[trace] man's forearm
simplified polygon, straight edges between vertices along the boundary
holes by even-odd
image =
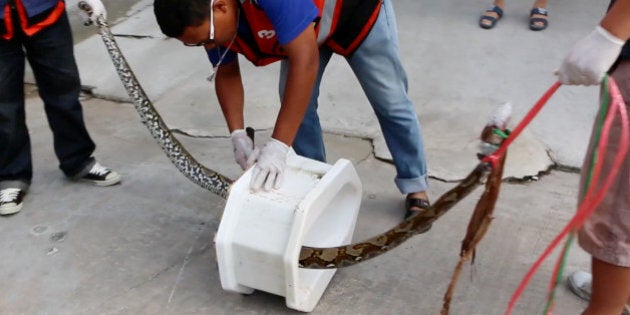
[[[272,137],[283,142],[288,145],[292,145],[293,141],[302,121],[310,100],[317,71],[317,63],[306,65],[302,64],[298,65],[290,63],[286,82],[285,92]]]
[[[277,118],[272,137],[290,146],[292,144],[299,127],[303,119],[310,100],[319,65],[319,53],[313,29],[309,28],[296,38],[289,45],[285,46],[289,56],[289,67],[280,111]]]
[[[611,9],[604,18],[601,22],[601,26],[613,35],[618,38],[627,41],[630,37],[630,0],[617,0]]]
[[[217,97],[230,133],[231,132],[236,129],[244,129],[244,118],[243,114],[244,102],[244,94],[243,87],[238,61],[236,61],[218,68],[215,86]]]

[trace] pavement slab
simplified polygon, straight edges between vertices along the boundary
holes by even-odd
[[[82,97],[87,125],[97,145],[96,158],[123,175],[123,184],[104,189],[71,182],[58,171],[46,118],[34,86],[28,85],[27,114],[33,149],[34,180],[21,213],[1,218],[0,275],[4,293],[0,299],[0,314],[293,314],[280,297],[260,292],[247,296],[222,291],[212,242],[226,201],[192,184],[176,170],[142,124],[121,85],[94,27],[83,27],[74,15],[77,0],[67,1],[75,33],[75,51],[84,87],[92,92]],[[511,2],[497,28],[487,31],[477,27],[478,16],[488,4],[484,1],[431,1],[395,0],[401,54],[409,79],[409,92],[422,123],[430,177],[429,194],[433,200],[456,184],[474,167],[477,137],[493,108],[509,100],[514,106],[513,127],[555,80],[552,73],[573,42],[589,32],[604,12],[606,4],[579,0],[550,1],[550,27],[543,32],[532,32],[527,29],[528,2]],[[475,264],[465,267],[452,300],[451,314],[502,314],[515,287],[538,256],[572,216],[576,207],[578,174],[558,169],[579,169],[596,109],[598,88],[562,87],[510,149],[505,177],[515,179],[504,182],[490,231],[479,247]],[[175,135],[200,162],[233,179],[242,173],[233,160],[229,136],[211,84],[205,80],[211,68],[202,50],[186,48],[160,34],[152,14],[151,1],[106,1],[114,34],[136,35],[116,38],[145,90]],[[434,224],[430,232],[415,237],[384,256],[337,272],[313,314],[437,314],[455,265],[466,226],[481,190],[477,190]],[[403,214],[403,197],[393,185],[395,172],[372,111],[344,59],[335,57],[326,72],[320,100],[320,112],[330,164],[343,157],[353,162],[365,188],[354,241],[380,233],[400,222]],[[279,107],[277,92],[277,65],[258,69],[242,61],[247,96],[245,113],[248,124],[257,129],[257,141],[268,139]],[[557,249],[535,276],[513,314],[541,313]],[[562,286],[556,294],[556,314],[578,314],[586,305]],[[589,268],[590,257],[575,246],[570,253],[566,271]]]
[[[453,0],[434,2],[406,0],[393,3],[397,9],[401,56],[409,78],[410,96],[416,107],[424,131],[425,145],[440,150],[428,150],[429,174],[444,180],[460,180],[464,175],[468,165],[459,170],[444,162],[446,156],[459,155],[470,139],[462,135],[474,134],[479,121],[484,121],[496,106],[509,101],[514,104],[513,125],[518,122],[555,79],[552,73],[558,66],[567,49],[576,39],[590,31],[602,14],[587,1],[561,0],[550,4],[550,28],[541,33],[527,30],[528,3],[513,3],[506,8],[506,14],[494,30],[484,30],[476,26],[479,12],[487,5],[481,1],[470,1],[463,4]],[[185,48],[177,40],[167,38],[161,34],[153,16],[151,2],[144,0],[131,5],[113,2],[112,31],[133,70],[149,96],[161,112],[180,111],[185,107],[187,115],[164,115],[166,120],[173,120],[174,128],[188,128],[210,134],[222,134],[226,132],[214,95],[213,86],[205,80],[211,70],[203,49]],[[532,177],[554,164],[575,168],[580,166],[589,133],[588,126],[595,112],[596,89],[563,87],[531,125],[520,146],[533,163],[522,163],[511,156],[507,162],[506,177]],[[325,132],[372,139],[377,157],[391,161],[374,115],[365,97],[352,72],[341,57],[333,57],[323,80],[319,113]],[[83,83],[97,97],[114,100],[129,100],[117,77],[98,35],[86,36],[96,28],[79,26],[81,41],[75,46]],[[278,65],[257,68],[243,60],[242,65],[246,90],[246,123],[257,129],[272,128],[279,106],[277,93]],[[452,138],[446,139],[437,135],[447,134]],[[590,9],[578,10],[586,6]]]

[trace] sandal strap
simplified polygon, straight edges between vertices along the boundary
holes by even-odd
[[[405,203],[406,207],[409,211],[412,207],[415,207],[423,209],[428,209],[430,208],[430,204],[428,200],[417,198],[407,198]]]
[[[484,12],[493,12],[497,13],[497,14],[500,19],[503,15],[503,11],[500,7],[496,6],[492,6],[485,10],[487,11]]]
[[[535,14],[541,15],[548,16],[548,10],[544,8],[540,8],[536,7],[538,8],[532,8],[530,12],[530,16],[531,16]]]
[[[548,23],[548,20],[545,18],[530,18],[530,24],[535,24],[533,23],[539,22],[545,25],[549,24]]]
[[[494,17],[490,16],[484,16],[486,15],[482,16],[481,15],[480,22],[485,20],[491,22],[489,23],[494,24],[498,19]]]

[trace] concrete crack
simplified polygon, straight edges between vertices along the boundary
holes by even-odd
[[[217,139],[221,139],[230,138],[230,136],[225,134],[221,135],[215,135],[207,131],[199,130],[186,129],[186,130],[178,128],[170,128],[169,130],[173,133],[182,135],[193,138]]]
[[[143,39],[150,38],[148,39],[159,38],[154,36],[149,35],[145,35],[127,34],[111,34],[116,37],[127,38],[139,39]]]

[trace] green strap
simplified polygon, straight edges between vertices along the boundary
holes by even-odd
[[[594,170],[594,164],[597,159],[598,153],[598,145],[600,140],[604,122],[606,116],[609,108],[610,96],[608,89],[608,84],[609,78],[607,74],[602,81],[601,90],[600,110],[599,110],[595,132],[594,142],[591,146],[594,148],[588,168],[588,172],[587,177],[584,183],[583,191],[587,192],[592,183],[591,182]],[[549,313],[555,297],[555,292],[558,286],[562,281],[569,250],[575,238],[576,230],[572,230],[569,234],[564,247],[558,272],[555,278],[553,288],[550,290],[546,306],[543,312],[544,315]]]

